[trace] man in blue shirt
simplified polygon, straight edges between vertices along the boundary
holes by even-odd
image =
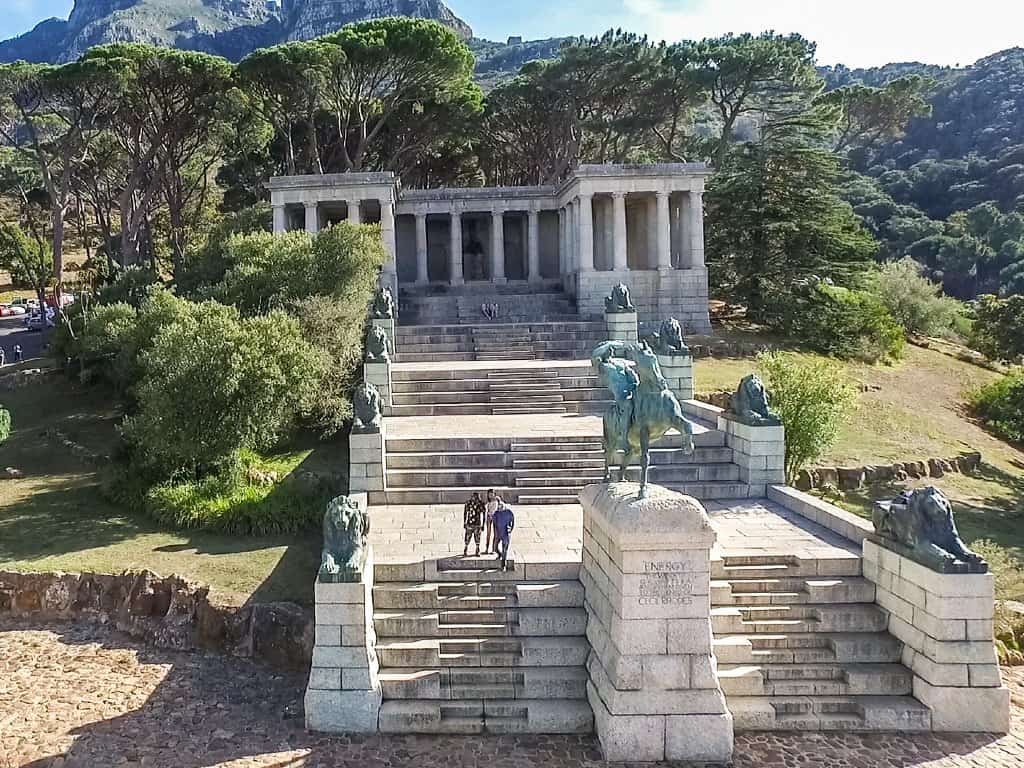
[[[494,515],[494,526],[497,556],[500,561],[500,569],[503,571],[507,570],[507,561],[510,545],[511,536],[515,523],[514,512],[503,502]]]

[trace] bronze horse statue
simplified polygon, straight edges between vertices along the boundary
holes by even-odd
[[[639,458],[641,466],[640,498],[645,498],[648,478],[650,445],[674,428],[684,437],[683,449],[688,455],[693,452],[693,425],[685,417],[680,403],[662,376],[656,355],[646,342],[605,341],[596,347],[591,356],[592,363],[616,400],[603,417],[603,440],[605,456],[605,482],[611,482],[611,466],[616,463],[617,454],[621,453],[619,480],[625,481],[627,467]]]

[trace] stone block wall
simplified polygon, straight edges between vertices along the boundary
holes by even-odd
[[[657,357],[661,371],[668,384],[669,388],[677,397],[680,401],[694,399],[694,371],[692,358],[689,354],[675,355],[666,355],[658,353]]]
[[[318,580],[315,585],[315,638],[309,682],[305,698],[306,727],[311,730],[341,733],[367,733],[377,731],[382,694],[379,678],[379,664],[375,650],[376,638],[373,625],[373,557],[370,549],[362,580],[355,583],[326,583]]]
[[[591,484],[581,494],[584,517],[582,580],[588,617],[587,634],[592,648],[588,661],[588,696],[606,761],[653,762],[666,760],[728,762],[733,747],[733,726],[717,677],[710,620],[710,550],[716,538],[703,507],[696,500],[658,486],[648,486],[648,498],[639,501],[637,483]]]
[[[380,393],[382,402],[382,408],[384,415],[390,415],[393,403],[391,368],[391,363],[383,361],[376,362],[364,362],[364,377],[365,381],[374,385]]]
[[[721,414],[718,418],[718,429],[726,434],[726,445],[733,450],[733,462],[740,467],[740,481],[752,485],[750,496],[764,496],[769,485],[785,484],[785,435],[783,426],[749,426]]]
[[[349,493],[372,491],[382,491],[386,489],[385,426],[382,422],[380,432],[364,434],[352,433],[349,438]]]
[[[605,319],[607,339],[626,342],[635,342],[639,341],[638,332],[637,314],[634,312],[605,313]]]
[[[603,299],[610,294],[612,287],[621,282],[628,287],[641,322],[659,325],[667,317],[675,317],[681,322],[685,334],[709,334],[711,330],[708,306],[709,297],[706,267],[681,270],[643,270],[597,271],[577,273],[572,281],[580,313],[584,315],[600,316],[604,309]]]
[[[863,544],[863,575],[876,585],[876,601],[888,614],[888,631],[904,643],[902,663],[914,672],[913,694],[916,698],[932,710],[932,728],[937,731],[974,731],[1008,733],[1010,723],[1010,692],[1001,682],[993,641],[994,583],[992,574],[941,574],[867,539]]]

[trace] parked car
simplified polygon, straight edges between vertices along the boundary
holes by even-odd
[[[31,331],[43,330],[44,327],[49,328],[53,328],[55,324],[54,321],[55,314],[52,309],[48,309],[44,315],[42,312],[36,312],[26,317],[24,321],[25,327]]]
[[[9,306],[10,314],[15,315],[24,315],[28,313],[27,307],[23,305],[13,304]]]

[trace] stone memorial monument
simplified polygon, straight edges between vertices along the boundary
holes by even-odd
[[[605,480],[610,482],[612,465],[619,463],[619,480],[625,480],[627,467],[639,460],[641,467],[639,491],[641,499],[646,492],[649,469],[650,445],[674,428],[683,436],[683,450],[690,455],[694,449],[692,424],[685,418],[681,405],[661,374],[658,358],[646,343],[607,341],[595,347],[591,357],[592,364],[616,400],[603,415],[603,441],[605,456]]]
[[[650,486],[646,498],[638,498],[638,485],[631,483],[589,485],[580,496],[584,516],[582,581],[584,585],[588,618],[587,634],[592,648],[588,662],[588,698],[594,713],[596,730],[606,760],[613,762],[681,761],[727,763],[733,754],[733,723],[717,678],[710,617],[710,552],[716,537],[703,506],[694,499],[658,486]]]
[[[309,683],[305,698],[306,725],[309,730],[342,733],[367,733],[377,731],[382,692],[378,677],[379,665],[374,648],[376,641],[372,621],[373,559],[367,539],[370,527],[369,517],[354,499],[342,495],[330,503],[324,516],[323,531],[324,538],[321,565],[315,586],[315,641]]]
[[[993,641],[994,583],[986,563],[964,545],[957,531],[949,501],[934,487],[908,491],[895,500],[876,504],[873,514],[875,533],[863,541],[863,575],[876,585],[876,603],[888,613],[888,632],[904,643],[902,663],[913,671],[913,696],[931,709],[933,731],[975,731],[1008,733],[1010,724],[1010,692],[1001,682]]]

